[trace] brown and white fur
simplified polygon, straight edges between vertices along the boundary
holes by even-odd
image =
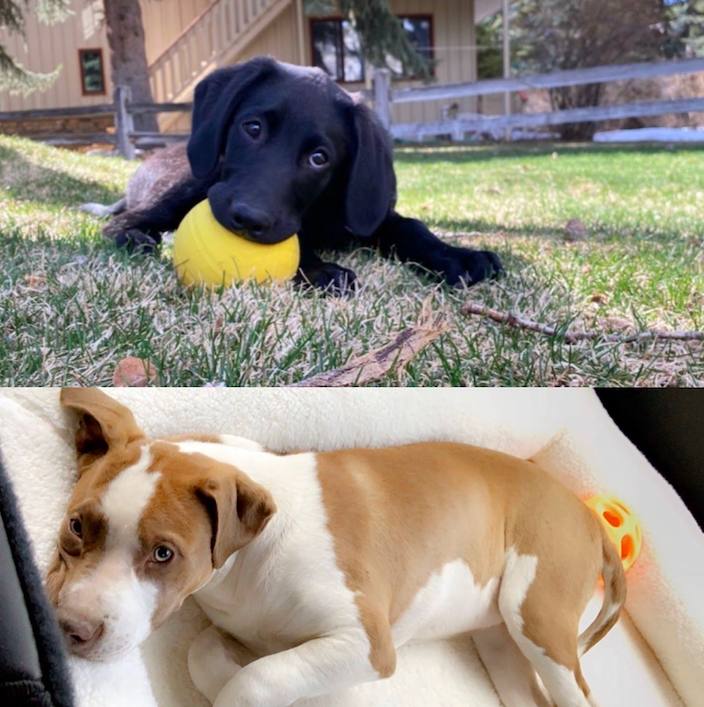
[[[477,447],[451,443],[424,443],[389,448],[275,455],[240,437],[188,435],[157,440],[147,438],[127,409],[96,389],[65,389],[60,400],[80,417],[76,440],[80,476],[61,529],[57,554],[47,579],[47,589],[71,650],[87,659],[110,660],[133,650],[192,594],[214,624],[197,638],[190,650],[189,667],[196,686],[218,707],[285,707],[302,698],[329,693],[394,674],[397,648],[410,640],[443,637],[471,631],[478,650],[505,707],[588,707],[596,704],[580,669],[579,658],[616,623],[626,595],[621,561],[592,512],[566,488],[532,462]],[[602,573],[606,592],[601,612],[580,637],[577,625]],[[241,667],[221,630],[260,657]]]

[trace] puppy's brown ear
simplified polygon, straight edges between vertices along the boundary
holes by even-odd
[[[145,436],[137,424],[130,410],[97,388],[64,388],[61,392],[60,399],[61,405],[76,412],[79,419],[79,426],[75,436],[75,445],[78,456],[78,466],[80,474],[84,472],[109,450],[125,446],[130,442]]]
[[[211,547],[213,567],[218,570],[231,555],[259,535],[276,511],[276,505],[271,495],[265,488],[251,480],[248,476],[233,467],[223,464],[220,470],[199,483],[195,490],[198,497],[204,504],[211,521],[212,531]]]

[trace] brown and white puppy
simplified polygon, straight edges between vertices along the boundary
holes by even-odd
[[[625,600],[625,580],[620,559],[594,515],[579,499],[534,463],[489,450],[455,443],[422,443],[382,449],[354,449],[322,453],[270,454],[253,442],[230,436],[183,436],[157,440],[146,438],[127,409],[97,389],[66,389],[61,402],[80,416],[76,442],[80,475],[60,533],[58,552],[47,579],[48,591],[72,651],[88,659],[109,660],[135,648],[192,593],[213,623],[190,648],[189,665],[195,684],[218,707],[286,707],[301,698],[334,692],[355,684],[390,676],[395,670],[397,648],[412,639],[435,638],[470,631],[505,707],[584,707],[596,705],[581,672],[578,658],[613,627]],[[605,583],[605,601],[595,621],[578,637],[578,622],[602,573]],[[260,658],[241,667],[217,629],[231,635]]]

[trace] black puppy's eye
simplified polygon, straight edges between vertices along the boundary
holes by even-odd
[[[69,529],[73,534],[79,538],[82,538],[82,524],[79,518],[71,518],[69,521]]]
[[[152,558],[154,562],[160,563],[164,563],[168,562],[173,558],[174,552],[169,547],[161,545],[155,548],[152,554]]]
[[[323,167],[327,165],[329,161],[329,157],[327,153],[323,150],[317,150],[310,155],[309,160],[310,165],[315,168],[319,168]]]
[[[262,125],[260,121],[256,120],[251,120],[243,123],[243,128],[248,135],[253,138],[256,139],[260,137],[262,129]]]

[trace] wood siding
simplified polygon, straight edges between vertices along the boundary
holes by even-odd
[[[0,92],[0,111],[24,110],[93,105],[111,101],[111,88],[107,39],[102,23],[102,1],[86,2],[82,0],[71,0],[70,6],[75,15],[66,22],[48,26],[39,22],[34,14],[26,13],[26,38],[16,35],[11,35],[4,29],[0,29],[0,40],[10,55],[26,68],[34,72],[47,73],[62,65],[58,80],[45,92],[36,91],[26,96],[20,94],[12,95],[5,91]],[[106,82],[106,95],[83,96],[79,63],[79,49],[95,49],[102,48]]]
[[[192,21],[205,11],[212,2],[209,0],[141,0],[143,19],[145,30],[147,61],[151,64],[158,56],[164,52]]]
[[[390,0],[390,7],[396,15],[428,15],[432,16],[433,50],[434,57],[437,62],[435,72],[436,81],[441,84],[471,81],[476,79],[475,35],[474,20],[474,0]],[[443,109],[449,105],[452,101],[430,101],[428,102],[392,106],[392,122],[415,122],[439,120],[443,117]],[[458,100],[458,109],[460,113],[476,111],[476,98]],[[306,49],[308,53],[308,63],[312,63],[310,36],[310,23],[306,17]],[[366,84],[350,83],[344,84],[345,88],[352,91],[371,87],[368,80]],[[424,85],[419,81],[394,82],[394,87],[412,87]]]
[[[287,8],[252,41],[248,44],[238,57],[237,61],[243,61],[261,55],[269,55],[283,62],[299,64],[298,49],[297,24],[294,3]]]
[[[435,73],[437,83],[441,84],[471,81],[476,79],[474,12],[474,0],[392,0],[391,7],[395,14],[431,14],[433,21],[434,57],[437,62]],[[414,122],[438,120],[443,117],[443,108],[448,107],[454,101],[431,101],[427,102],[392,106],[392,122]],[[476,110],[476,99],[464,99],[457,102],[459,112],[472,112]],[[424,85],[421,81],[394,82],[398,88]]]
[[[32,71],[49,72],[59,63],[64,64],[61,73],[55,84],[45,92],[36,92],[26,97],[0,92],[0,111],[78,106],[110,102],[112,97],[107,41],[102,21],[102,1],[98,0],[88,3],[83,0],[71,0],[74,17],[64,23],[48,27],[39,23],[34,16],[27,17],[27,39],[8,37],[6,31],[0,31],[0,38],[11,54]],[[391,0],[391,8],[397,15],[432,15],[436,78],[438,83],[454,83],[474,80],[476,76],[474,13],[474,0]],[[211,0],[143,0],[142,6],[147,38],[147,58],[151,62],[160,55],[183,30],[209,6]],[[245,46],[233,61],[242,61],[260,54],[269,54],[283,61],[300,63],[297,12],[298,3],[294,2]],[[78,54],[78,49],[103,48],[107,90],[105,96],[82,96]],[[450,103],[446,100],[393,106],[393,122],[410,122],[439,120]],[[312,64],[309,17],[303,20],[305,63]],[[478,106],[475,98],[458,100],[459,113],[474,112]],[[184,126],[184,120],[173,121],[175,116],[161,124],[172,128]],[[345,84],[350,91],[364,88],[364,84]],[[414,81],[396,84],[400,86],[418,86],[421,82]]]

